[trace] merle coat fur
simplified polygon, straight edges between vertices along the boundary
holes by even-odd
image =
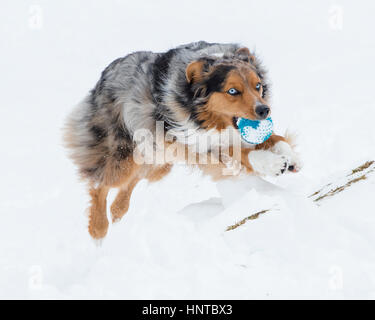
[[[249,56],[242,56],[235,52],[241,47],[236,44],[214,44],[201,41],[177,47],[164,53],[142,52],[136,52],[114,61],[103,71],[100,79],[95,87],[70,115],[66,124],[65,137],[66,146],[70,149],[70,155],[79,169],[80,175],[91,183],[102,184],[105,177],[105,172],[108,167],[121,169],[121,163],[132,155],[134,147],[133,134],[138,129],[144,128],[154,131],[155,121],[164,121],[166,129],[183,130],[189,129],[206,130],[196,116],[200,107],[207,99],[211,93],[220,90],[220,85],[235,60],[248,60]],[[224,64],[204,82],[197,85],[187,83],[185,71],[188,64],[196,60],[203,60],[206,68],[216,64]],[[268,95],[268,86],[263,68],[258,64],[256,59],[252,63],[263,83],[264,90],[263,95]],[[114,181],[104,181],[110,184]]]

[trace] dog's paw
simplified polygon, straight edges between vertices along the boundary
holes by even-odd
[[[287,172],[291,165],[291,159],[286,155],[282,155],[274,153],[268,150],[255,150],[249,153],[249,161],[254,171],[255,172],[261,175],[270,176],[277,176],[283,174]]]
[[[111,205],[111,211],[112,223],[116,223],[119,222],[126,213],[128,210],[129,205],[129,201],[126,202],[128,203],[118,203],[116,202]]]
[[[102,239],[106,236],[108,228],[108,221],[104,221],[100,224],[97,224],[89,223],[88,229],[89,233],[93,239],[98,240]]]
[[[285,156],[290,159],[290,162],[288,166],[288,171],[295,172],[296,172],[300,171],[302,167],[302,163],[299,157],[288,143],[283,141],[278,141],[271,149],[271,151],[276,154]]]
[[[93,239],[98,240],[103,239],[106,235],[108,230],[109,224],[108,220],[106,216],[103,217],[96,215],[91,214],[89,218],[89,222],[88,229],[89,233]]]

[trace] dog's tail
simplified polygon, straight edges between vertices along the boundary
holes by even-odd
[[[89,179],[92,182],[100,180],[100,169],[102,161],[105,157],[104,156],[106,151],[104,147],[96,144],[92,130],[89,123],[91,114],[93,110],[90,100],[90,96],[87,96],[82,102],[77,105],[67,118],[63,128],[63,146],[68,150],[68,154],[78,168],[81,178],[85,180]]]

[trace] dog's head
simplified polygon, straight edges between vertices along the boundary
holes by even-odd
[[[236,120],[240,117],[254,120],[267,118],[270,114],[271,110],[268,102],[268,85],[265,81],[265,73],[254,55],[251,54],[247,48],[241,48],[235,53],[233,57],[225,57],[221,59],[202,58],[189,64],[186,69],[186,79],[192,93],[194,102],[194,117],[201,127],[208,129],[214,128],[219,129],[223,129],[231,125],[236,126]]]

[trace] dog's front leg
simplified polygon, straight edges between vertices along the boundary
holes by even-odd
[[[243,162],[247,168],[258,174],[268,176],[275,176],[289,172],[287,171],[295,172],[299,171],[301,167],[301,163],[298,156],[294,151],[292,147],[287,140],[287,139],[281,136],[272,135],[266,142],[257,146],[254,150],[249,149],[245,150],[245,158],[243,155]]]

